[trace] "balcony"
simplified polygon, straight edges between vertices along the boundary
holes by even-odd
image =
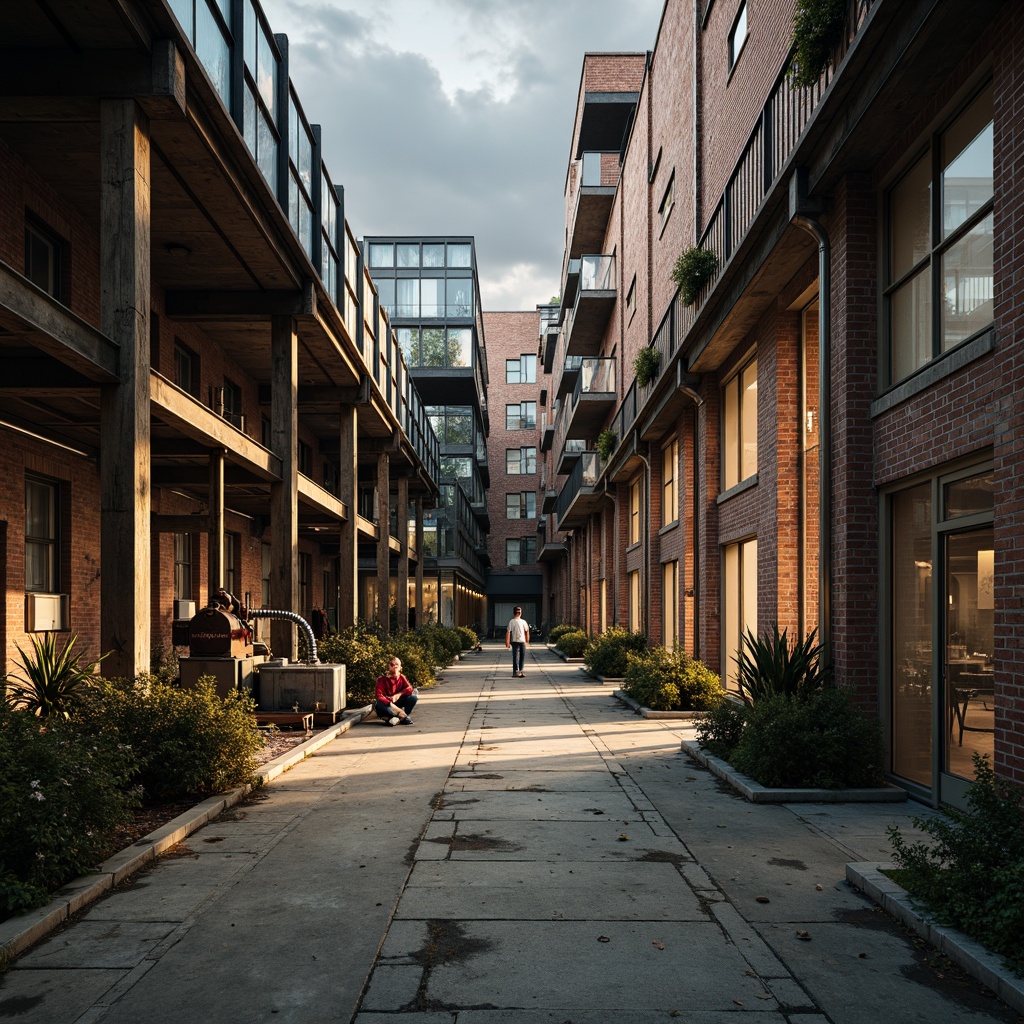
[[[550,529],[547,522],[543,519],[538,522],[537,562],[554,562],[566,557],[568,548],[566,543],[548,539],[549,531],[552,536],[556,533],[552,525]]]
[[[582,158],[579,162],[579,184],[577,188],[573,212],[569,227],[567,250],[569,257],[573,259],[580,257],[583,253],[597,251],[603,246],[610,214],[619,176],[619,151],[610,152],[590,151],[582,153]]]
[[[566,356],[556,374],[555,398],[560,399],[573,392],[578,382],[580,369],[584,360],[583,356]],[[556,360],[556,366],[561,361]]]
[[[610,358],[583,358],[571,400],[568,405],[567,440],[578,439],[583,440],[595,438],[617,402],[616,368],[617,360]]]
[[[545,409],[541,414],[541,435],[540,448],[541,452],[546,452],[551,450],[554,438],[554,424],[557,417],[559,406],[557,401],[550,413]]]
[[[562,447],[558,451],[556,466],[556,473],[563,476],[570,473],[586,449],[586,441],[579,439],[565,441]]]
[[[563,531],[577,528],[585,524],[590,515],[597,510],[603,496],[596,487],[600,472],[600,457],[597,451],[589,450],[583,452],[557,498],[555,511],[558,529]]]
[[[565,349],[567,355],[594,355],[598,352],[616,300],[616,263],[614,255],[587,255],[579,259],[579,282],[571,315],[565,322]]]

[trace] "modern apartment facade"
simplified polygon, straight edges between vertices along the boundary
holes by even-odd
[[[595,632],[615,622],[646,630],[656,642],[681,644],[733,681],[741,633],[779,626],[801,636],[816,628],[837,676],[886,727],[889,774],[915,795],[934,803],[962,801],[974,751],[991,756],[998,776],[1024,783],[1023,667],[1019,651],[1023,426],[1015,386],[1022,354],[1019,226],[1021,154],[1018,123],[1024,14],[1014,5],[982,2],[966,20],[958,6],[863,0],[851,3],[830,65],[812,87],[797,86],[788,72],[794,5],[731,0],[695,5],[669,0],[650,54],[590,54],[584,61],[566,179],[566,246],[558,324],[543,340],[543,364],[558,406],[546,468],[554,486],[545,533],[563,543],[573,617]],[[689,305],[671,275],[678,256],[691,248],[713,252],[716,265]],[[649,348],[650,382],[635,379],[636,356]]]
[[[110,676],[149,671],[153,654],[172,645],[174,622],[222,585],[253,607],[324,613],[338,626],[374,617],[387,626],[393,589],[399,620],[426,606],[423,553],[426,512],[440,499],[438,442],[344,214],[344,197],[321,160],[320,128],[308,123],[288,69],[288,38],[274,33],[256,0],[127,1],[53,6],[6,4],[0,11],[0,31],[8,48],[0,93],[0,530],[1,672],[10,670],[13,648],[40,630],[74,631],[87,658],[111,651],[102,668]],[[275,622],[268,631],[274,654],[295,658],[297,637],[290,622]]]
[[[473,237],[424,237],[366,236],[362,243],[364,261],[372,276],[439,443],[439,501],[424,520],[425,592],[424,619],[450,625],[467,625],[482,633],[485,628],[488,514],[487,497],[490,475],[487,447],[488,415],[488,363]]]

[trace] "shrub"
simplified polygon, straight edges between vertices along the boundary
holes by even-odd
[[[854,703],[846,688],[828,687],[801,696],[784,693],[764,697],[746,707],[742,734],[729,759],[733,766],[763,785],[773,787],[820,788],[870,787],[883,785],[883,753],[880,722],[867,717]]]
[[[575,625],[562,623],[555,626],[548,632],[548,638],[550,643],[555,643],[566,633],[578,631],[581,628]]]
[[[555,646],[568,657],[582,657],[589,644],[589,637],[587,633],[579,628],[561,635]]]
[[[816,630],[811,632],[803,641],[795,641],[791,647],[785,630],[780,634],[776,623],[771,633],[756,638],[749,630],[743,635],[738,660],[738,687],[743,700],[749,704],[780,694],[802,697],[824,687],[828,681],[828,673],[821,663],[822,647],[815,642]]]
[[[611,627],[603,634],[595,638],[590,644],[584,654],[586,666],[592,674],[616,678],[625,677],[627,666],[627,653],[632,652],[637,653],[647,650],[647,636],[641,632],[630,632],[622,627]]]
[[[841,41],[848,0],[797,0],[792,39],[794,53],[789,71],[792,82],[797,86],[808,87],[815,85],[829,64],[833,53]]]
[[[104,854],[111,830],[128,820],[139,801],[138,791],[129,785],[138,765],[132,750],[112,735],[84,736],[70,722],[55,718],[43,728],[31,712],[13,709],[8,702],[0,698],[0,918],[44,904],[52,890],[83,873],[93,870]]]
[[[7,681],[7,687],[15,705],[25,708],[33,714],[46,719],[53,717],[68,718],[81,698],[86,683],[92,678],[101,659],[83,666],[80,655],[73,652],[79,634],[71,635],[61,649],[57,649],[56,636],[52,631],[39,635],[32,635],[33,653],[29,655],[16,643],[20,661],[24,674],[13,674]]]
[[[479,638],[476,632],[468,626],[457,626],[455,629],[460,638],[463,651],[473,650],[479,643]]]
[[[377,632],[364,624],[349,626],[318,641],[318,656],[324,663],[338,663],[346,665],[346,683],[347,707],[362,707],[373,702],[377,677],[383,673],[387,655],[383,642]]]
[[[966,794],[968,811],[950,810],[947,816],[913,820],[915,825],[935,841],[931,844],[918,842],[908,846],[895,825],[888,829],[901,884],[943,924],[958,928],[1004,958],[1008,966],[1019,975],[1024,975],[1024,792],[997,782],[987,755],[974,754],[975,777]]]
[[[616,433],[608,428],[600,432],[597,441],[597,450],[602,461],[606,461],[610,458],[616,447],[618,442],[618,437]]]
[[[728,697],[709,709],[697,726],[696,737],[699,744],[714,756],[729,761],[742,736],[745,725],[747,707],[740,702]]]
[[[706,667],[702,662],[692,659],[681,648],[671,652],[661,646],[639,653],[628,652],[623,690],[644,706],[656,711],[683,710],[705,711],[714,707],[722,701],[724,694],[718,675]]]
[[[640,349],[633,363],[633,370],[637,385],[641,387],[647,386],[657,379],[660,362],[660,355],[657,349],[648,346]]]
[[[679,287],[683,304],[689,306],[695,303],[701,288],[714,274],[718,266],[718,258],[712,250],[696,247],[691,247],[680,254],[673,267],[672,278],[675,284]]]
[[[143,676],[136,680],[99,681],[93,684],[77,719],[83,731],[94,736],[116,736],[120,742],[130,746],[138,761],[137,781],[150,801],[209,795],[254,781],[257,764],[255,755],[264,742],[253,716],[255,705],[251,697],[242,691],[231,691],[225,698],[218,697],[212,677],[202,677],[195,688],[178,688],[159,683],[151,677]]]
[[[420,627],[414,632],[423,639],[429,650],[433,652],[434,664],[443,667],[451,665],[462,650],[462,638],[456,629],[436,623],[432,623]]]

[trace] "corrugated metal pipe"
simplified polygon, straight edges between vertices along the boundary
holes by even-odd
[[[293,612],[284,610],[262,609],[256,609],[249,612],[249,617],[254,619],[258,618],[283,619],[293,622],[301,628],[306,636],[307,644],[308,658],[306,659],[309,664],[319,664],[316,640],[311,626],[304,618]]]

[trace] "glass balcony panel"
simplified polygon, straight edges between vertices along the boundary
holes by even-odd
[[[197,16],[195,30],[195,45],[196,53],[207,72],[215,88],[227,109],[231,110],[230,69],[230,47],[224,36],[216,17],[205,2],[199,2],[197,9]]]
[[[589,255],[581,257],[580,264],[580,291],[597,290],[615,290],[615,257],[611,255]]]

